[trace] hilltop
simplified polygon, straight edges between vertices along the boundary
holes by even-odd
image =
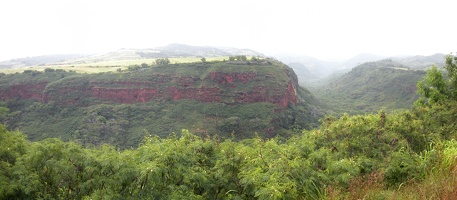
[[[79,199],[94,198],[149,199],[153,198],[168,199],[421,199],[455,199],[457,180],[457,103],[456,80],[457,58],[450,54],[446,59],[443,72],[434,66],[418,84],[418,93],[422,95],[413,108],[398,112],[379,111],[375,114],[331,116],[323,117],[318,128],[300,131],[300,127],[287,127],[295,130],[292,137],[263,138],[258,136],[235,141],[239,135],[239,128],[254,125],[259,131],[263,117],[278,113],[275,124],[293,119],[302,122],[296,112],[307,113],[306,106],[312,105],[312,99],[303,88],[296,88],[297,82],[290,68],[272,59],[260,59],[223,62],[144,66],[116,73],[93,74],[89,76],[49,69],[42,72],[29,70],[22,74],[2,75],[6,79],[15,80],[14,84],[0,83],[3,93],[14,96],[2,96],[9,100],[0,106],[0,117],[11,124],[16,120],[19,127],[47,128],[51,122],[61,129],[76,130],[70,133],[31,143],[20,131],[9,131],[0,124],[0,156],[1,169],[0,199],[23,199],[54,198]],[[256,98],[258,103],[224,102],[209,104],[200,100],[166,100],[166,87],[192,88],[212,85],[222,90],[250,91],[243,89],[261,83],[276,90],[288,86],[284,95],[272,90],[273,96],[279,95],[284,101],[270,103],[267,92],[264,100]],[[398,83],[411,72],[418,73],[390,59],[359,65],[334,82],[364,89],[369,85],[368,90],[389,86],[403,88]],[[151,89],[158,83],[159,104],[154,101],[140,103],[111,103],[123,95],[103,99],[97,96],[99,88],[117,91],[105,95],[128,94],[128,90],[136,91],[141,84],[145,84],[148,76],[156,77],[154,73],[165,74],[179,68],[179,76],[169,82],[166,75],[164,79],[142,88]],[[216,129],[210,132],[232,129],[232,136],[226,139],[196,130],[183,129],[179,132],[160,137],[149,132],[151,127],[165,127],[168,117],[179,123],[190,119],[195,126],[202,117],[204,122],[209,117],[215,118]],[[135,131],[124,132],[132,125],[144,128],[145,135],[138,146],[131,145]],[[252,76],[236,75],[239,71],[247,71],[258,70],[257,74]],[[132,74],[140,80],[140,85],[131,84],[132,78],[127,74]],[[53,80],[41,93],[38,84]],[[74,101],[47,100],[58,95]],[[194,77],[193,81],[179,82],[179,77]],[[18,90],[21,84],[29,83],[29,90]],[[36,130],[35,134],[54,133],[49,130]],[[70,93],[75,90],[82,98],[74,98]],[[239,115],[223,119],[226,113]],[[185,67],[198,73],[185,73]],[[255,97],[246,92],[243,99]],[[267,111],[271,105],[275,107],[273,112]],[[214,72],[225,76],[210,75]],[[380,84],[377,88],[369,83]],[[16,109],[10,114],[8,108]],[[254,114],[256,119],[247,119]]]
[[[273,59],[256,59],[254,60],[244,60],[201,62],[173,64],[131,66],[127,69],[114,72],[83,74],[56,69],[47,69],[43,71],[27,70],[22,73],[2,75],[0,79],[0,96],[9,112],[3,121],[11,129],[23,130],[33,140],[39,140],[50,137],[56,137],[66,140],[76,140],[83,144],[94,145],[109,143],[125,148],[135,146],[148,134],[165,136],[185,128],[202,135],[225,137],[247,138],[252,137],[256,132],[265,137],[280,135],[287,136],[291,127],[311,128],[317,124],[317,119],[322,116],[317,100],[305,89],[298,86],[298,79],[291,68]]]
[[[416,93],[416,83],[425,75],[425,71],[419,70],[414,70],[404,65],[389,59],[377,61],[364,63],[354,68],[348,72],[342,75],[329,78],[327,82],[322,85],[311,88],[317,98],[323,100],[328,104],[328,108],[338,112],[339,113],[344,112],[357,113],[374,112],[383,108],[390,110],[401,109],[406,109],[410,108],[418,97]]]
[[[408,66],[412,69],[423,70],[432,66],[432,65],[436,65],[441,68],[444,64],[444,59],[445,55],[440,53],[438,53],[428,56],[423,56],[419,55],[413,56],[409,56],[395,57],[391,58],[391,59],[404,65]]]
[[[382,108],[390,110],[403,109],[410,108],[418,96],[415,94],[417,82],[425,75],[425,69],[435,65],[441,68],[444,64],[444,54],[435,54],[428,56],[400,56],[388,58],[370,54],[360,54],[346,61],[332,62],[327,62],[314,58],[305,56],[282,55],[278,58],[293,68],[297,75],[299,80],[299,84],[310,89],[316,97],[325,104],[327,109],[339,114],[346,112],[353,113],[370,113]]]
[[[416,83],[425,73],[420,66],[438,62],[439,54],[428,56],[401,57],[378,61],[372,61],[383,57],[370,54],[361,54],[343,62],[328,62],[305,56],[281,56],[283,62],[289,62],[289,66],[252,50],[231,48],[194,46],[179,44],[172,44],[152,49],[123,49],[105,54],[85,56],[68,55],[21,59],[15,61],[42,64],[16,69],[13,74],[0,74],[0,97],[10,112],[3,119],[10,129],[24,130],[33,141],[51,137],[59,137],[65,140],[76,140],[82,143],[98,145],[104,142],[129,147],[137,145],[141,138],[148,134],[165,136],[185,128],[202,135],[209,134],[225,137],[249,138],[258,133],[263,137],[288,136],[298,128],[312,128],[325,113],[372,113],[382,108],[392,110],[409,108],[416,99]],[[159,64],[155,62],[166,57],[168,64]],[[311,92],[299,85],[310,88]],[[126,140],[130,142],[120,144]],[[246,55],[241,57],[236,54]]]
[[[106,53],[91,55],[74,54],[62,55],[48,55],[22,58],[18,58],[0,62],[0,70],[5,69],[31,67],[44,66],[44,67],[67,66],[79,67],[84,66],[113,66],[120,67],[128,65],[138,64],[151,62],[152,59],[161,58],[197,58],[199,59],[203,57],[224,57],[240,55],[266,57],[262,54],[251,49],[241,49],[224,47],[194,46],[174,43],[163,47],[140,49],[121,49]],[[176,61],[174,62],[179,62],[182,60]]]
[[[299,78],[299,83],[304,86],[312,86],[314,87],[322,84],[336,77],[339,77],[350,71],[354,67],[361,65],[367,62],[372,62],[389,59],[414,70],[424,70],[434,65],[441,67],[444,65],[443,59],[445,55],[440,53],[426,56],[419,55],[411,56],[399,56],[389,57],[366,53],[362,53],[346,60],[334,61],[327,61],[304,55],[283,54],[279,54],[275,56],[278,59],[293,68]]]

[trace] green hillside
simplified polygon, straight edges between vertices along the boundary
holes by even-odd
[[[418,97],[416,93],[416,83],[425,75],[425,71],[413,70],[404,65],[395,62],[391,60],[382,60],[380,61],[364,63],[354,68],[350,71],[343,75],[332,78],[322,85],[311,88],[312,92],[316,95],[317,98],[323,100],[327,105],[329,109],[339,113],[345,112],[354,113],[359,113],[374,112],[382,108],[389,110],[402,109],[407,109],[411,107],[413,103]]]
[[[0,170],[0,199],[229,199],[457,199],[457,57],[451,56],[446,59],[445,74],[437,68],[431,68],[417,86],[421,98],[413,108],[400,112],[388,112],[381,110],[374,114],[352,115],[345,114],[338,118],[327,116],[321,120],[321,124],[317,129],[297,131],[294,136],[286,139],[280,137],[264,139],[258,136],[236,141],[232,138],[222,139],[215,136],[199,136],[186,129],[166,137],[147,135],[138,147],[126,150],[120,150],[110,145],[101,145],[90,148],[82,146],[76,142],[64,142],[55,138],[34,142],[27,141],[22,132],[8,131],[0,125]],[[94,115],[96,122],[105,120]],[[4,115],[6,109],[0,109]]]
[[[106,143],[122,148],[136,147],[147,135],[166,136],[174,132],[179,134],[182,129],[188,129],[200,136],[217,136],[221,138],[252,138],[257,134],[266,138],[278,135],[287,137],[293,132],[289,129],[311,128],[317,125],[317,121],[323,114],[318,102],[309,91],[298,86],[297,78],[289,67],[273,59],[247,60],[221,61],[155,65],[133,65],[122,71],[90,74],[81,74],[61,70],[47,69],[43,71],[28,70],[22,73],[1,75],[0,80],[0,96],[9,112],[4,116],[2,121],[10,130],[20,130],[27,134],[30,139],[36,141],[48,138],[60,138],[66,141],[72,140],[88,146],[96,146]]]
[[[395,57],[392,58],[393,60],[402,64],[408,66],[412,69],[421,70],[426,70],[424,69],[429,68],[433,65],[437,65],[435,66],[442,67],[444,64],[444,59],[445,55],[440,53],[439,53],[427,56],[421,56],[419,55],[415,56]]]
[[[298,85],[298,79],[292,68],[274,59],[242,56],[231,56],[224,60],[200,59],[180,63],[166,58],[153,59],[147,63],[116,66],[107,65],[109,72],[85,74],[48,66],[39,70],[29,68],[19,73],[0,74],[0,123],[0,177],[0,199],[429,199],[457,199],[457,56],[447,55],[443,68],[432,67],[424,72],[413,70],[402,64],[389,60],[365,63],[340,76],[335,76],[327,83],[308,90]],[[301,71],[312,77],[311,71]],[[327,114],[330,109],[337,117]],[[209,52],[217,50],[204,47]]]
[[[249,57],[255,56],[258,57],[265,57],[264,55],[255,51],[248,49],[242,49],[222,47],[194,46],[180,44],[171,44],[161,47],[142,49],[121,49],[114,51],[101,54],[87,55],[79,55],[75,54],[63,55],[50,55],[20,58],[4,61],[0,61],[0,72],[7,73],[14,73],[32,69],[37,70],[43,70],[46,68],[55,68],[67,70],[71,70],[83,73],[93,73],[115,71],[118,69],[124,69],[130,65],[140,65],[144,63],[152,63],[155,59],[162,58],[169,58],[172,63],[186,63],[199,61],[204,57],[209,61],[228,59],[230,56],[245,55]]]

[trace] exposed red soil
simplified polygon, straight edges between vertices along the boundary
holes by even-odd
[[[257,74],[253,72],[233,73],[211,72],[206,79],[215,84],[200,84],[203,80],[193,77],[176,77],[169,75],[154,75],[153,81],[109,81],[91,80],[87,85],[81,86],[64,86],[58,87],[50,92],[45,92],[48,83],[44,82],[33,84],[28,83],[11,85],[8,89],[0,89],[0,98],[3,100],[9,100],[19,98],[37,100],[45,103],[52,101],[63,104],[82,104],[87,99],[126,104],[141,102],[189,99],[205,102],[244,103],[267,102],[272,103],[284,108],[291,104],[296,104],[298,101],[296,91],[297,84],[293,81],[291,81],[281,89],[276,89],[282,86],[276,87],[272,93],[271,88],[266,88],[260,80],[256,80]],[[250,83],[252,89],[241,92],[228,92],[227,88],[234,88],[235,84],[242,89],[243,85]],[[253,87],[252,88],[252,81],[259,85]]]

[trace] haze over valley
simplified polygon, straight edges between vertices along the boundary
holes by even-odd
[[[456,3],[448,1],[392,1],[331,0],[315,1],[240,1],[181,0],[159,1],[23,0],[0,2],[0,170],[0,199],[275,199],[457,199],[457,61],[454,23]]]
[[[281,135],[287,137],[291,134],[290,128],[313,128],[318,124],[318,120],[326,115],[361,114],[374,113],[381,109],[392,111],[409,109],[418,98],[416,85],[426,74],[424,70],[435,66],[443,68],[445,55],[386,57],[370,54],[360,54],[350,59],[342,61],[324,61],[308,56],[281,54],[271,57],[253,50],[227,47],[195,46],[174,43],[162,47],[143,49],[121,49],[104,54],[85,55],[81,54],[53,55],[21,58],[0,62],[3,88],[0,92],[1,99],[10,104],[9,108],[11,113],[20,112],[29,106],[30,101],[43,104],[43,106],[30,108],[32,112],[6,117],[9,128],[27,130],[31,139],[38,140],[51,136],[43,136],[40,132],[52,132],[52,135],[69,140],[71,135],[84,144],[98,144],[109,141],[114,142],[116,137],[109,136],[103,139],[98,136],[82,139],[91,131],[102,132],[115,132],[121,135],[128,135],[130,143],[124,143],[123,148],[137,146],[143,134],[140,128],[162,136],[187,128],[192,131],[206,133],[216,133],[225,138],[232,132],[238,139],[252,137],[252,133],[258,131],[266,137]],[[87,111],[87,107],[91,110],[103,110],[119,114],[110,114],[108,118],[132,121],[121,126],[118,130],[99,130],[86,122],[98,122],[90,116],[100,112]],[[33,116],[39,113],[48,113],[54,116],[42,121],[38,130]],[[53,113],[49,105],[74,108],[66,113]],[[129,104],[137,105],[125,115],[119,111]],[[252,110],[264,114],[254,115],[243,114],[240,109]],[[186,109],[179,116],[175,112],[190,103],[194,105]],[[68,129],[61,129],[55,124],[74,124]],[[134,122],[127,116],[136,113],[138,119]],[[142,121],[153,120],[148,124],[136,124],[137,120]],[[157,109],[153,115],[144,115],[153,108]],[[114,104],[114,107],[105,108],[104,104]],[[79,117],[69,117],[61,118],[60,114]],[[138,110],[141,105],[145,106],[142,111]],[[109,125],[115,126],[121,120]],[[160,126],[154,126],[158,123],[165,123]],[[106,119],[107,115],[100,115]]]

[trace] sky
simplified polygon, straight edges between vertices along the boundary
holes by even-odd
[[[408,55],[430,55],[436,53],[451,53],[457,50],[456,1],[446,0],[313,0],[283,0],[279,1],[257,0],[128,0],[122,1],[80,0],[1,0],[0,5],[0,60],[40,55],[82,53],[100,53],[113,51],[123,48],[151,48],[174,43],[202,46],[219,46],[251,49],[269,55],[284,53],[310,56],[325,60],[347,59],[360,53],[370,53],[385,56]]]

